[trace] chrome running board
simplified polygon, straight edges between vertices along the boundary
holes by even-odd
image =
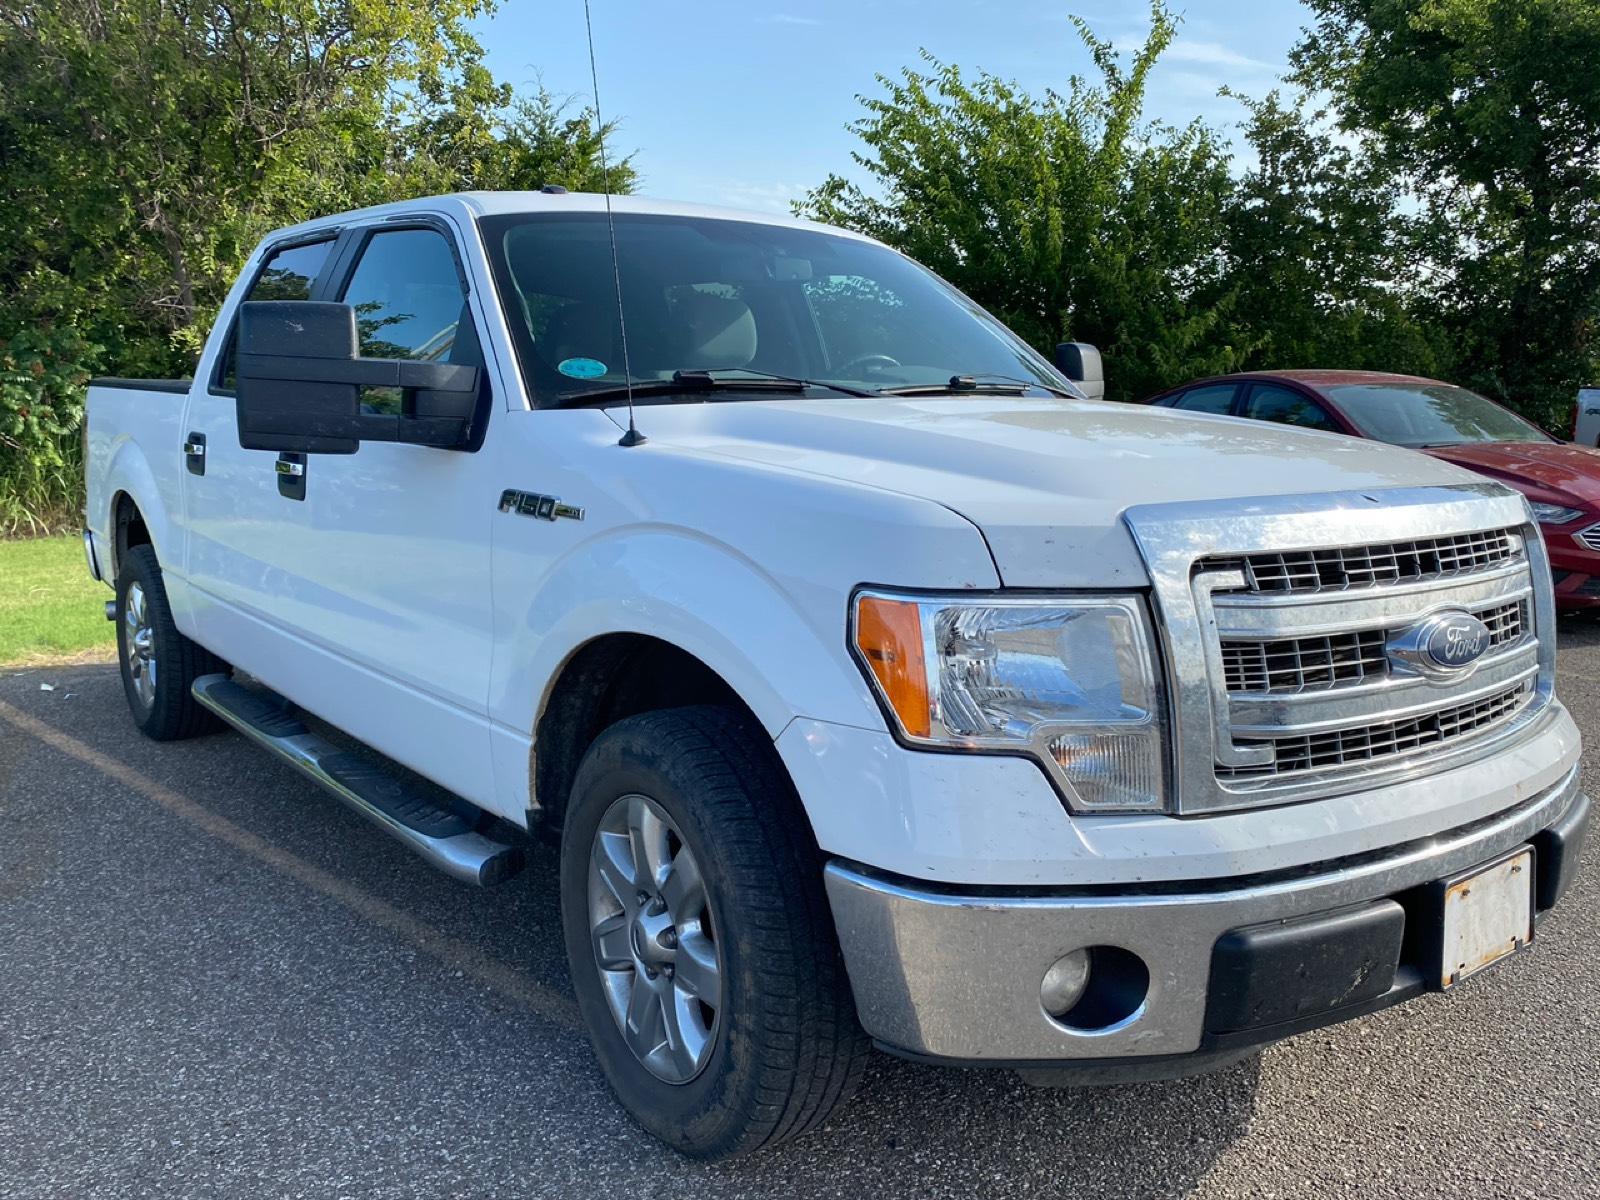
[[[448,806],[397,768],[389,770],[336,746],[309,730],[287,700],[263,688],[247,687],[220,673],[195,679],[191,692],[199,703],[448,875],[477,886],[498,883],[517,873],[525,863],[522,848],[487,837],[475,827],[483,816],[465,800]]]

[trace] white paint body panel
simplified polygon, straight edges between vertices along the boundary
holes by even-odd
[[[306,224],[299,233],[427,212],[456,229],[496,402],[483,449],[473,454],[369,443],[353,456],[310,456],[305,503],[278,496],[269,453],[239,449],[230,396],[90,389],[89,525],[109,547],[114,501],[126,492],[147,520],[185,633],[333,724],[487,809],[521,823],[530,805],[531,734],[552,677],[587,640],[613,631],[652,634],[697,656],[737,691],[778,744],[825,850],[911,877],[967,883],[1108,883],[1242,874],[1357,853],[1457,826],[1510,806],[1548,783],[1576,757],[1577,731],[1556,705],[1542,734],[1484,768],[1283,809],[1189,820],[1162,817],[1071,819],[1035,764],[1020,758],[910,752],[895,743],[845,642],[848,597],[861,584],[930,589],[1144,589],[1149,580],[1120,516],[1131,504],[1384,488],[1475,479],[1448,464],[1374,443],[1148,408],[1028,399],[807,399],[641,407],[644,447],[618,447],[620,410],[532,411],[527,402],[474,222],[482,213],[595,209],[596,197],[513,194],[434,198]],[[584,520],[539,521],[495,511],[504,488],[548,494],[585,509]],[[180,444],[190,428],[208,434],[205,478],[185,474]],[[723,213],[619,199],[618,211]],[[196,375],[208,379],[222,335],[215,332]]]

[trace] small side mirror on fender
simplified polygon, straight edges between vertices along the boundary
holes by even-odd
[[[1103,399],[1105,395],[1105,384],[1101,355],[1097,348],[1087,343],[1066,342],[1056,345],[1053,363],[1067,378],[1077,384],[1089,399]]]
[[[357,313],[351,305],[312,301],[257,301],[240,304],[236,399],[239,438],[242,448],[286,452],[350,454],[365,440],[400,442],[444,448],[469,447],[480,394],[480,370],[473,366],[422,361],[360,358]],[[362,388],[394,388],[403,394],[403,411],[397,415],[362,412]]]

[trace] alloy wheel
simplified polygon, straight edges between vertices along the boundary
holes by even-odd
[[[135,581],[129,585],[124,598],[123,622],[124,626],[123,656],[138,702],[147,711],[154,703],[157,679],[154,633],[147,596],[141,582]]]
[[[722,996],[722,961],[704,881],[695,858],[668,815],[650,798],[632,793],[612,802],[598,826],[590,852],[588,906],[591,940],[604,994],[624,1039],[636,1058],[656,1077],[671,1084],[687,1084],[703,1070],[714,1048]]]

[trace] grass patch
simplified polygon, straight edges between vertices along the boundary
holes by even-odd
[[[114,626],[104,618],[103,607],[111,592],[88,576],[80,536],[66,536],[0,541],[0,666],[35,665],[65,661],[109,660],[115,656]]]

